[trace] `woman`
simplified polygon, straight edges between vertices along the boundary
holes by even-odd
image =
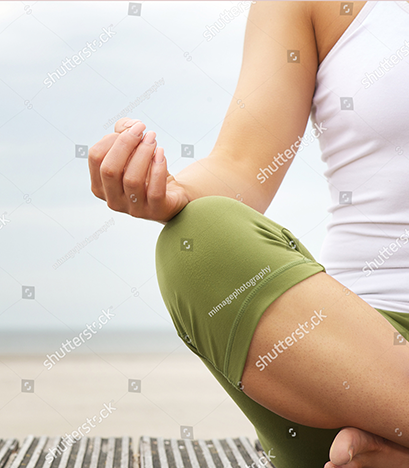
[[[236,90],[212,154],[190,165],[174,177],[167,172],[163,148],[156,147],[155,134],[139,121],[124,118],[116,123],[114,134],[107,135],[88,152],[93,193],[115,210],[166,224],[157,243],[157,273],[162,295],[181,339],[200,358],[253,423],[265,452],[277,468],[310,468],[344,466],[351,468],[409,467],[409,413],[404,404],[408,393],[409,350],[405,338],[409,329],[408,267],[405,253],[407,209],[408,79],[406,38],[409,31],[409,4],[405,2],[258,2],[251,6],[247,23],[242,66]],[[300,145],[310,113],[326,161],[333,215],[322,252],[324,269],[291,232],[263,215],[274,197]]]

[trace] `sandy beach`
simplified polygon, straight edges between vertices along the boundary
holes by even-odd
[[[152,354],[94,354],[88,355],[74,354],[66,356],[49,370],[43,364],[45,355],[0,355],[0,438],[15,437],[21,441],[29,434],[50,436],[70,434],[89,421],[93,421],[88,436],[117,437],[125,435],[132,437],[135,451],[140,436],[144,435],[171,438],[180,438],[180,426],[192,426],[194,438],[217,438],[247,436],[253,442],[257,436],[251,424],[199,359],[187,350],[180,349],[176,352]],[[141,393],[128,392],[129,379],[141,380]],[[99,417],[105,407],[104,418]],[[23,378],[29,382],[22,385]]]

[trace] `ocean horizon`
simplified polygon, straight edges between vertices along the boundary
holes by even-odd
[[[57,330],[42,330],[10,329],[8,330],[0,330],[0,355],[50,354],[60,350],[63,344],[70,340],[71,344],[70,353],[77,354],[124,354],[184,352],[186,347],[174,331],[149,329],[131,330],[119,330],[104,331],[84,340],[77,346],[71,341],[79,335],[69,331]]]

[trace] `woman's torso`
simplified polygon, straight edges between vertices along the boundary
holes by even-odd
[[[319,62],[311,111],[311,122],[323,125],[326,129],[319,139],[323,160],[327,165],[326,176],[331,197],[329,211],[332,215],[322,248],[320,261],[331,275],[376,308],[409,313],[409,185],[408,181],[409,165],[409,2],[380,1],[372,2],[346,3],[347,10],[340,10],[342,3],[316,2],[312,5],[312,20],[316,34]],[[353,4],[352,15],[346,14]]]

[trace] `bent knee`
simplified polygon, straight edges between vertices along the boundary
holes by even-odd
[[[208,274],[218,272],[229,276],[236,275],[238,269],[256,273],[268,259],[272,268],[277,269],[290,262],[303,261],[314,261],[313,257],[297,239],[286,229],[252,208],[234,199],[220,196],[210,196],[197,199],[187,204],[183,210],[165,225],[158,239],[156,247],[156,265],[159,281],[164,280],[164,276],[182,276],[188,282],[192,275]]]
[[[259,272],[261,268],[268,267],[273,272],[298,262],[314,262],[313,258],[300,242],[286,229],[252,208],[234,199],[220,196],[210,196],[197,199],[186,205],[183,210],[165,225],[158,239],[156,247],[156,267],[159,284],[185,289],[186,284],[199,287],[214,286],[221,282],[225,284],[225,290],[219,294],[227,293],[230,287],[236,287],[242,281]]]
[[[184,287],[188,284],[192,285],[192,281],[199,276],[203,280],[214,276],[215,270],[220,264],[229,265],[238,260],[239,251],[244,248],[243,239],[237,244],[237,231],[250,223],[246,218],[245,211],[253,209],[233,199],[219,196],[210,196],[197,199],[191,202],[179,213],[166,224],[159,236],[156,247],[156,269],[160,286],[172,284],[173,290]]]
[[[245,237],[249,242],[251,236],[250,232],[251,217],[253,209],[231,198],[219,196],[210,196],[197,199],[191,202],[179,213],[166,224],[158,239],[156,247],[156,266],[158,271],[167,271],[172,274],[177,272],[183,276],[184,272],[197,273],[199,268],[203,270],[207,266],[214,266],[223,261],[232,260],[244,247]],[[243,231],[247,231],[244,235]]]

